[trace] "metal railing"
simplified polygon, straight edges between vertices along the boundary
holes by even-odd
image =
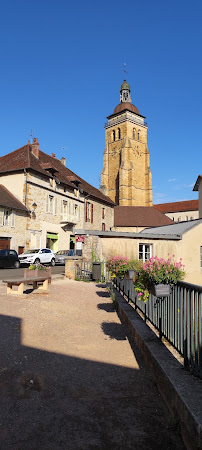
[[[93,265],[92,261],[79,261],[75,266],[75,276],[77,279],[84,280],[91,280],[93,279],[92,274],[93,276]],[[101,277],[100,281],[104,282],[109,280],[109,273],[107,269],[107,266],[105,261],[103,261],[99,264],[101,264]]]
[[[134,308],[142,313],[145,321],[148,320],[159,332],[159,338],[165,337],[168,342],[183,356],[185,369],[186,368],[202,378],[202,287],[184,282],[179,282],[172,289],[171,295],[167,297],[157,297],[150,295],[146,303],[139,299],[134,287],[132,280],[115,278],[114,284],[127,300],[132,302]]]

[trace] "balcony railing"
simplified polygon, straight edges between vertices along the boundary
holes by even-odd
[[[183,282],[178,282],[176,286],[172,288],[172,292],[170,296],[162,298],[158,298],[151,295],[146,303],[138,299],[138,296],[134,288],[132,280],[122,279],[116,278],[114,283],[118,289],[128,301],[130,301],[135,309],[143,314],[145,322],[147,319],[159,332],[159,338],[165,337],[170,344],[184,357],[184,367],[202,378],[202,287]]]
[[[67,215],[61,215],[61,219],[60,221],[61,223],[65,223],[78,224],[76,223],[80,220],[79,219],[77,215],[69,214]]]

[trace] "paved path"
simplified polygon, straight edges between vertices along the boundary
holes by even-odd
[[[88,450],[101,449],[145,449],[184,449],[176,427],[171,418],[138,351],[132,342],[125,326],[119,320],[106,290],[101,285],[66,280],[53,282],[49,294],[42,294],[33,293],[26,296],[9,296],[5,294],[6,290],[5,286],[0,285],[0,406],[0,448],[17,450],[42,449]]]

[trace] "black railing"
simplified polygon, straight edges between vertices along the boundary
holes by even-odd
[[[134,288],[132,280],[122,279],[116,278],[114,282],[119,291],[121,291],[124,297],[133,304],[134,308],[142,313],[145,321],[148,320],[159,332],[160,340],[163,336],[184,358],[184,366],[188,369],[202,378],[202,287],[183,282],[179,282],[172,289],[171,295],[167,297],[157,297],[150,295],[146,303],[138,299],[138,295]]]

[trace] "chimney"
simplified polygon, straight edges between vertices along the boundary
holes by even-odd
[[[35,156],[35,157],[39,159],[39,146],[38,139],[36,138],[34,138],[32,145],[32,152]]]
[[[52,153],[52,157],[55,158],[56,156],[56,154],[54,153]]]
[[[66,158],[63,156],[60,161],[61,161],[61,162],[66,168]]]

